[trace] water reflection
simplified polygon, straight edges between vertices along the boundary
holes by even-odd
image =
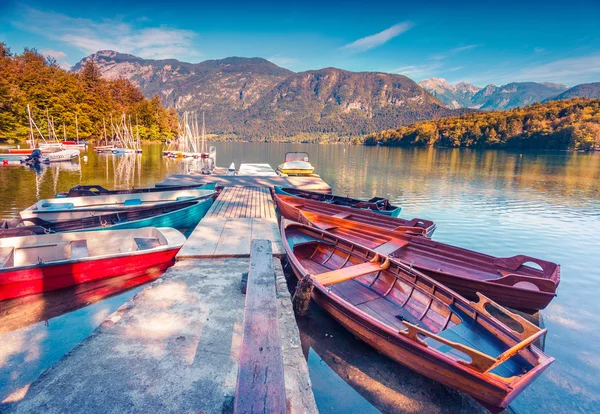
[[[557,262],[562,266],[558,296],[543,313],[547,329],[546,352],[557,361],[510,406],[517,411],[545,414],[549,412],[600,412],[600,361],[596,353],[600,341],[598,287],[600,280],[600,259],[597,236],[600,232],[600,153],[482,151],[463,149],[416,149],[329,145],[237,143],[217,143],[217,165],[227,167],[229,163],[256,162],[280,165],[287,151],[307,151],[317,172],[337,193],[366,198],[376,195],[388,196],[394,204],[402,205],[404,218],[421,217],[433,220],[438,224],[434,239],[502,257],[521,253]],[[160,146],[148,145],[134,162],[88,152],[88,162],[82,162],[80,171],[61,171],[57,180],[49,171],[41,178],[23,167],[0,167],[0,212],[2,216],[14,216],[40,198],[50,197],[77,184],[98,184],[106,187],[151,186],[169,175],[190,172],[195,166],[186,160],[163,159]],[[416,401],[414,407],[444,411],[429,404],[430,398],[441,404],[443,391],[435,391],[435,385],[383,357],[370,368],[361,363],[364,345],[350,337],[345,352],[329,349],[330,338],[323,338],[335,325],[311,316],[309,326],[301,325],[303,340],[307,338],[316,357],[308,353],[310,373],[323,385],[320,396],[327,399],[327,387],[343,388],[335,381],[341,377],[356,396],[384,411],[393,406],[389,395],[401,396],[394,388],[393,380],[402,385],[420,384],[405,395]],[[336,393],[335,401],[354,400],[351,393]],[[328,365],[334,360],[353,361],[342,372],[337,364]],[[333,340],[345,337],[343,331],[334,332]],[[78,322],[75,327],[90,325],[91,320]],[[449,398],[456,403],[463,397],[451,394]]]
[[[42,371],[50,367],[92,332],[109,315],[138,292],[142,285],[159,277],[161,273],[155,273],[136,277],[124,276],[77,285],[73,287],[4,301],[0,301],[0,401],[7,403],[19,398],[19,391],[36,379]]]

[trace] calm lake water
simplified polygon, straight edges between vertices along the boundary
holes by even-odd
[[[600,298],[600,153],[472,151],[457,149],[406,149],[326,145],[238,143],[217,143],[217,164],[226,167],[231,162],[266,162],[275,167],[282,161],[286,151],[307,150],[317,171],[336,193],[359,197],[384,196],[403,207],[402,218],[419,217],[434,220],[438,226],[433,239],[498,256],[525,254],[561,263],[561,282],[557,297],[542,314],[547,329],[546,352],[557,361],[511,405],[512,410],[525,413],[572,412],[600,412]],[[386,401],[385,390],[395,390],[390,378],[435,389],[427,380],[384,358],[373,373],[372,367],[361,367],[359,356],[374,352],[356,341],[328,317],[315,311],[314,317],[300,326],[318,405],[322,412],[346,412],[391,411],[390,401]],[[190,166],[186,161],[162,159],[159,146],[146,146],[142,157],[87,154],[89,160],[74,164],[52,166],[37,173],[21,166],[0,166],[0,217],[16,217],[18,212],[41,198],[47,198],[76,184],[98,184],[109,187],[151,186],[168,175],[185,172]],[[31,326],[3,335],[23,335],[25,343],[38,343],[39,353],[28,356],[28,370],[42,369],[58,358],[94,329],[105,314],[132,296],[131,291],[102,302],[49,320],[47,326]],[[0,335],[0,399],[31,381],[31,376],[15,374],[19,358],[7,358]],[[405,397],[404,406],[420,408],[419,400],[427,400],[416,393]],[[342,350],[337,355],[327,347],[335,342],[342,342]],[[59,352],[49,351],[55,341],[64,342]],[[340,369],[335,362],[342,359],[352,367]],[[50,327],[61,326],[58,336]]]

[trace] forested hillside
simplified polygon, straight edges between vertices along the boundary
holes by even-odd
[[[538,104],[506,111],[488,112],[481,112],[459,116],[415,123],[411,125],[368,135],[363,142],[367,145],[405,146],[435,146],[458,147],[545,149],[585,149],[600,148],[600,99],[578,99],[554,101],[543,104]]]
[[[84,139],[97,139],[103,137],[103,120],[106,120],[108,131],[110,135],[110,115],[116,120],[120,119],[123,113],[130,116],[133,124],[138,120],[141,139],[162,140],[174,137],[177,130],[177,116],[175,112],[165,109],[157,96],[151,99],[146,99],[139,88],[126,79],[109,80],[103,79],[96,65],[91,61],[78,73],[71,73],[60,68],[54,60],[44,57],[34,49],[27,49],[20,55],[12,54],[5,44],[0,43],[0,141],[9,142],[26,140],[29,133],[29,125],[26,107],[30,105],[33,117],[43,133],[47,135],[47,114],[54,122],[58,135],[62,138],[64,122],[67,137],[71,139],[75,137],[75,114],[77,114],[79,129],[79,138]]]

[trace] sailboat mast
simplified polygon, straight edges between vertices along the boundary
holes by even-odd
[[[77,143],[79,142],[78,127],[78,120],[77,113],[75,113],[76,130],[76,139]]]
[[[205,132],[205,115],[203,110],[202,117],[202,140],[201,153],[205,153],[208,151],[206,151]]]
[[[34,137],[33,126],[32,122],[33,122],[31,115],[30,107],[28,103],[27,105],[27,109],[29,121],[30,133],[30,147],[32,150],[35,149]]]

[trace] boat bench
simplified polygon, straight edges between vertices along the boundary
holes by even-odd
[[[377,262],[373,263],[367,262],[323,273],[312,276],[316,281],[325,286],[340,283],[350,279],[352,279],[381,270],[381,264]]]

